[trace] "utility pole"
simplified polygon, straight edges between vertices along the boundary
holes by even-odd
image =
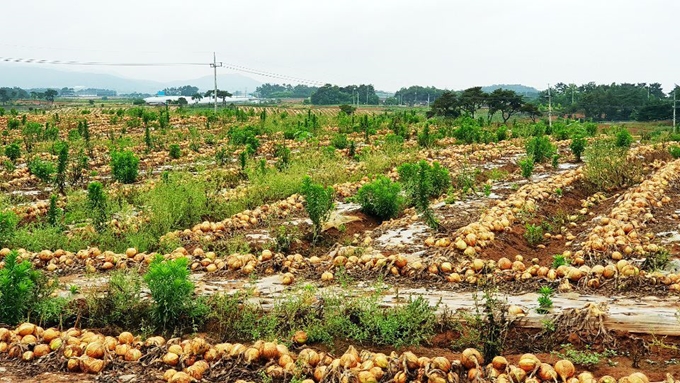
[[[214,68],[214,95],[213,93],[214,99],[214,112],[216,115],[217,111],[217,89],[218,91],[217,84],[217,67],[222,67],[224,63],[220,62],[218,66],[218,64],[216,61],[216,54],[214,51],[214,60],[212,64],[209,65],[213,68]]]
[[[549,127],[552,128],[552,112],[551,101],[551,97],[550,84],[548,84],[548,89],[549,107],[548,111],[549,117]]]
[[[678,87],[676,83],[673,92],[673,133],[676,134],[676,107],[677,109],[676,102],[676,92]]]

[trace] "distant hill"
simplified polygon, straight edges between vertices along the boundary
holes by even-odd
[[[531,87],[519,84],[496,84],[488,86],[482,87],[483,91],[488,93],[492,92],[497,89],[503,89],[515,91],[516,93],[530,97],[531,96],[535,96],[540,92],[538,89]]]
[[[176,87],[186,85],[196,86],[203,91],[213,88],[213,76],[207,76],[196,79],[182,80],[163,82],[125,78],[113,75],[80,71],[64,71],[36,66],[0,65],[0,87],[20,87],[25,89],[34,88],[49,88],[60,89],[64,87],[82,87],[115,90],[120,93],[130,93],[134,92],[147,93],[154,93],[167,87]],[[243,91],[246,87],[251,92],[262,83],[248,77],[238,74],[223,74],[218,76],[218,86],[231,92],[236,91]]]

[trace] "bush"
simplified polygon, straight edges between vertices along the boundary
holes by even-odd
[[[303,179],[301,191],[305,199],[305,208],[313,224],[313,234],[315,239],[321,232],[323,225],[329,218],[334,205],[334,191],[332,187],[325,188],[321,185],[312,183],[311,178],[308,176]]]
[[[364,213],[374,216],[382,220],[387,220],[398,216],[404,204],[404,198],[400,195],[401,191],[400,184],[392,181],[388,178],[381,175],[374,181],[361,187],[357,192],[356,199],[361,206]]]
[[[434,162],[432,166],[423,160],[419,163],[406,163],[398,167],[399,178],[404,187],[407,195],[411,201],[411,203],[415,200],[414,196],[414,192],[418,182],[418,172],[422,170],[428,181],[427,198],[435,198],[446,192],[451,184],[451,180],[450,175],[447,169],[441,166],[438,162]]]
[[[438,196],[447,190],[451,183],[450,177],[447,170],[435,162],[435,166],[430,166],[425,160],[421,160],[418,164],[413,164],[408,163],[401,165],[398,169],[400,179],[405,186],[406,191],[409,201],[423,217],[427,224],[433,229],[437,229],[439,225],[429,204],[429,198]]]
[[[24,319],[31,307],[36,301],[37,296],[38,282],[40,274],[32,269],[32,264],[28,261],[24,261],[18,264],[18,252],[12,251],[4,260],[5,264],[4,268],[0,270],[0,322],[12,325],[15,325]]]
[[[49,183],[51,180],[53,175],[56,171],[54,164],[50,162],[44,161],[38,158],[35,158],[28,164],[29,172],[38,178],[45,183]]]
[[[678,146],[670,146],[669,148],[669,152],[674,159],[676,159],[680,158],[680,147]]]
[[[430,124],[426,123],[422,131],[423,132],[418,133],[417,138],[417,142],[419,146],[428,148],[433,146],[435,142],[435,136],[431,134],[429,125]]]
[[[241,128],[235,127],[231,127],[228,132],[227,135],[229,138],[231,144],[238,145],[250,145],[253,151],[257,151],[260,145],[259,139],[256,136],[260,133],[259,130],[253,127],[245,127]]]
[[[618,130],[615,136],[615,146],[621,148],[630,148],[631,144],[632,144],[633,138],[629,131],[624,128],[620,128],[622,129]]]
[[[98,182],[93,182],[88,185],[88,193],[87,197],[88,201],[88,209],[94,228],[101,232],[105,227],[107,216],[106,197],[104,193],[102,184]]]
[[[530,246],[536,246],[544,241],[544,234],[543,227],[539,225],[527,224],[525,227],[524,239],[525,238]]]
[[[341,150],[347,148],[349,144],[349,142],[347,138],[347,135],[343,134],[336,134],[331,140],[331,145],[336,148]]]
[[[584,179],[591,184],[598,190],[605,191],[626,187],[632,185],[640,180],[642,173],[642,167],[640,161],[629,160],[627,156],[628,149],[618,147],[612,142],[608,140],[599,140],[594,142],[585,150],[584,157],[586,164],[584,168]]]
[[[532,158],[528,157],[523,157],[525,158],[518,160],[518,164],[521,170],[522,176],[527,179],[531,177],[533,173],[534,169],[534,161]]]
[[[66,174],[68,163],[68,156],[69,148],[67,143],[61,142],[57,150],[58,156],[57,171],[57,175],[55,181],[60,193],[64,194],[66,186]]]
[[[174,159],[179,159],[181,156],[181,152],[180,148],[178,144],[171,144],[169,148],[169,156]]]
[[[538,137],[534,137],[529,140],[526,145],[526,151],[528,156],[536,163],[542,163],[549,159],[551,159],[556,152],[556,148],[550,141],[548,136],[542,136]]]
[[[148,272],[143,277],[148,286],[154,303],[152,310],[152,316],[155,323],[162,331],[175,330],[185,321],[192,310],[192,296],[194,292],[194,284],[189,280],[188,258],[182,257],[172,260],[165,260],[161,255],[157,255],[150,264]]]
[[[574,137],[570,145],[570,148],[577,162],[581,162],[581,157],[586,147],[586,139],[583,137],[579,135]]]
[[[142,279],[138,272],[133,270],[127,271],[116,271],[111,274],[105,294],[101,297],[99,294],[88,297],[87,301],[90,320],[87,326],[96,327],[115,325],[125,328],[129,328],[140,325],[146,312],[147,307],[141,300]]]
[[[111,152],[111,168],[113,177],[116,181],[127,184],[134,183],[137,177],[139,160],[132,151],[125,151],[121,152]]]
[[[4,151],[5,155],[6,156],[14,163],[18,159],[20,158],[21,154],[21,150],[18,144],[14,143],[13,143],[6,146]]]
[[[14,238],[19,220],[18,216],[12,211],[8,211],[4,212],[0,212],[0,245],[4,246],[8,246],[11,240]]]

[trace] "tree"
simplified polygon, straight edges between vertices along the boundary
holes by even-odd
[[[426,113],[428,117],[438,116],[442,116],[446,118],[455,118],[461,115],[459,102],[455,93],[450,91],[446,91],[431,105],[431,110]]]
[[[487,103],[489,110],[488,120],[490,121],[496,112],[500,111],[505,125],[511,116],[519,112],[523,104],[522,97],[512,90],[499,89],[493,91],[487,98]]]
[[[352,115],[356,109],[357,108],[350,105],[344,104],[339,106],[339,109],[343,112],[348,115]]]
[[[188,105],[188,102],[185,97],[180,97],[177,101],[178,105],[180,106],[184,106]]]
[[[199,93],[197,92],[191,96],[192,101],[194,101],[196,103],[200,102],[203,98],[203,96]]]
[[[459,97],[459,101],[461,109],[467,113],[470,117],[475,118],[475,112],[483,106],[486,102],[487,94],[483,92],[481,87],[472,87],[474,88],[469,88],[463,91]]]
[[[536,104],[530,103],[525,103],[520,107],[520,112],[527,115],[527,116],[531,118],[534,123],[536,122],[536,118],[542,116],[542,112],[541,112]]]
[[[217,93],[217,97],[222,99],[223,106],[224,105],[226,105],[226,98],[232,96],[232,94],[227,91],[221,90],[218,89]]]
[[[52,89],[47,89],[44,94],[46,100],[52,102],[54,102],[55,97],[59,94],[58,93],[56,90]]]

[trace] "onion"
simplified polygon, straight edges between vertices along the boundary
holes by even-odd
[[[297,331],[293,336],[293,341],[297,344],[302,345],[300,344],[305,344],[307,341],[308,336],[307,336],[306,332],[302,331]]]
[[[445,374],[449,371],[451,367],[451,363],[447,358],[443,357],[434,357],[431,362],[431,366],[436,369],[442,370]]]
[[[257,348],[251,347],[244,351],[244,357],[245,361],[249,364],[259,359],[261,354],[259,350]]]
[[[173,369],[170,369],[166,371],[165,372],[163,375],[163,380],[168,381],[170,381],[172,378],[177,372],[177,371]]]
[[[628,376],[630,383],[649,383],[649,381],[648,377],[644,374],[640,372],[635,372]]]
[[[220,358],[219,352],[214,348],[209,348],[203,355],[203,359],[207,361],[208,362],[212,362]]]
[[[121,344],[116,346],[115,352],[117,356],[125,356],[129,350],[130,348],[130,346],[126,344]]]
[[[483,377],[482,370],[477,368],[473,368],[468,370],[468,374],[467,375],[470,382],[478,381]]]
[[[402,359],[405,366],[409,369],[416,369],[419,367],[418,358],[415,354],[409,351],[407,351],[402,354]]]
[[[407,376],[405,372],[404,371],[400,371],[395,374],[394,379],[393,378],[394,383],[406,383],[407,379]]]
[[[68,371],[75,372],[77,372],[78,371],[80,367],[79,368],[80,363],[78,359],[76,358],[70,358],[67,363],[67,367]]]
[[[2,341],[1,343],[0,341],[0,353],[4,353],[8,351],[9,346],[6,342]]]
[[[141,351],[135,348],[132,348],[125,354],[124,359],[127,361],[138,361],[142,356],[142,355]]]
[[[184,351],[182,347],[181,346],[177,344],[173,344],[168,348],[168,352],[176,354],[179,356],[179,355],[183,355]]]
[[[509,374],[508,374],[512,381],[517,382],[522,382],[526,379],[527,373],[522,369],[514,366],[510,366],[509,370]]]
[[[535,355],[531,354],[522,355],[518,364],[519,367],[526,372],[531,372],[537,369],[540,365],[540,361]]]
[[[169,352],[164,355],[162,359],[163,363],[164,363],[171,366],[176,366],[179,362],[179,357],[176,353]]]
[[[0,328],[0,341],[2,342],[6,342],[10,341],[11,335],[10,330],[9,330],[5,328]]]
[[[508,365],[508,362],[506,358],[502,356],[497,356],[493,358],[492,363],[493,368],[494,368],[499,371],[505,371]]]
[[[568,360],[562,360],[556,361],[554,368],[557,373],[564,382],[568,379],[574,376],[575,372],[575,368],[572,362]]]
[[[98,374],[104,369],[105,365],[104,360],[99,359],[91,358],[87,356],[83,356],[80,360],[79,367],[83,372],[88,373]]]
[[[19,325],[16,330],[16,334],[20,336],[32,335],[35,331],[36,329],[36,325],[29,323],[24,323],[20,325]]]
[[[43,332],[43,336],[42,337],[43,341],[48,343],[52,341],[52,340],[60,337],[61,333],[57,330],[53,328],[49,328]],[[0,333],[0,340],[2,340],[2,336]]]
[[[22,360],[27,361],[32,361],[34,358],[35,357],[34,352],[30,351],[27,351],[22,354]]]
[[[280,356],[278,361],[278,365],[283,368],[284,367],[290,363],[294,361],[293,360],[290,355],[286,354]]]
[[[314,378],[317,382],[321,382],[324,378],[326,375],[327,366],[320,366],[315,369],[313,374]]]
[[[556,381],[558,375],[554,368],[551,365],[547,363],[542,363],[539,368],[538,375],[540,379],[548,381],[549,380]]]
[[[358,379],[359,383],[377,383],[377,379],[375,377],[371,372],[367,371],[360,371],[358,375]]]
[[[375,366],[376,366],[383,369],[388,367],[389,363],[389,362],[385,354],[381,353],[376,353],[374,356],[374,362]]]
[[[172,376],[168,382],[169,383],[191,383],[192,379],[192,377],[186,373],[181,371],[172,375]]]
[[[461,363],[465,368],[469,369],[477,367],[484,363],[483,357],[477,350],[472,348],[468,348],[463,351],[461,355]]]
[[[88,344],[85,350],[85,354],[89,357],[92,358],[101,359],[103,358],[105,353],[105,349],[103,345],[99,342],[95,342]]]
[[[282,367],[277,365],[272,365],[268,367],[267,367],[265,371],[267,375],[268,375],[273,378],[278,379],[282,378],[284,376],[284,372]]]
[[[299,354],[297,359],[298,363],[312,367],[314,367],[320,362],[320,358],[319,354],[315,351],[311,349],[303,349]]]

